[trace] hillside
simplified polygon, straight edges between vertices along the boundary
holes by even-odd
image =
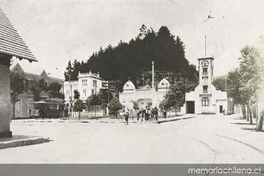
[[[166,76],[169,78],[170,82],[173,82],[177,79],[183,78],[196,85],[197,79],[197,72],[194,66],[189,64],[188,60],[185,57],[185,46],[179,37],[172,35],[167,27],[163,25],[157,33],[152,29],[147,29],[145,25],[141,26],[139,35],[132,39],[127,43],[120,41],[118,45],[114,47],[110,45],[104,49],[100,48],[98,52],[94,52],[92,56],[85,62],[79,62],[75,61],[72,65],[69,61],[65,74],[65,79],[68,80],[68,74],[70,74],[72,80],[77,79],[78,72],[87,72],[90,70],[93,72],[99,72],[101,77],[104,79],[113,81],[114,87],[120,90],[125,82],[129,79],[133,81],[136,85],[136,88],[150,83],[151,76],[150,72],[151,68],[151,61],[155,61],[155,72],[157,81]]]

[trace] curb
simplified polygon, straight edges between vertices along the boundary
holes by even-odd
[[[193,118],[196,116],[192,116],[188,117],[178,118],[168,119],[156,122],[158,124],[169,122],[177,121],[180,120],[184,120]]]
[[[46,142],[49,142],[50,140],[49,138],[37,137],[32,137],[34,138],[29,138],[10,141],[6,141],[0,142],[0,149],[10,148],[12,147],[16,147],[30,145],[38,144]]]

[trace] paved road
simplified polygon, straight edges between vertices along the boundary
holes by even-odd
[[[49,137],[52,141],[48,143],[0,150],[0,163],[264,163],[264,133],[252,130],[255,126],[249,125],[243,120],[236,119],[236,116],[211,116],[198,116],[194,118],[159,124],[153,123],[132,123],[127,126],[117,121],[110,123],[100,123],[96,122],[86,123],[64,123],[43,121],[39,122],[19,120],[21,121],[13,121],[11,125],[14,135],[31,135]]]

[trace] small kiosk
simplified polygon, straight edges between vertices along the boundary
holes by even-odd
[[[10,129],[11,113],[11,109],[10,86],[10,69],[9,69],[11,61],[13,57],[19,58],[20,60],[25,59],[30,62],[37,61],[26,45],[25,43],[7,17],[4,13],[0,7],[0,138],[12,137],[12,133]]]

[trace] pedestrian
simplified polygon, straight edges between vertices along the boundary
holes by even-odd
[[[64,114],[63,112],[63,118],[68,117],[68,105],[67,103],[64,107],[64,112],[63,110]]]
[[[141,124],[144,120],[146,115],[146,113],[145,109],[142,109],[141,112]]]
[[[152,116],[151,111],[152,113],[151,107],[148,107],[148,120],[151,120],[151,114]]]
[[[156,120],[154,119],[155,113],[155,109],[153,108],[151,108],[151,121],[152,121]]]
[[[137,121],[139,121],[140,115],[141,110],[140,112],[137,108],[136,111],[137,117]]]
[[[158,110],[156,106],[154,108],[154,117],[157,122],[158,120]]]
[[[149,120],[150,112],[149,111],[149,107],[146,107],[145,112],[146,112],[145,115],[145,119],[146,121]]]
[[[164,109],[163,114],[164,118],[167,118],[167,111],[165,110]]]
[[[128,125],[129,113],[129,111],[127,107],[125,107],[125,114],[124,115],[126,124]]]

